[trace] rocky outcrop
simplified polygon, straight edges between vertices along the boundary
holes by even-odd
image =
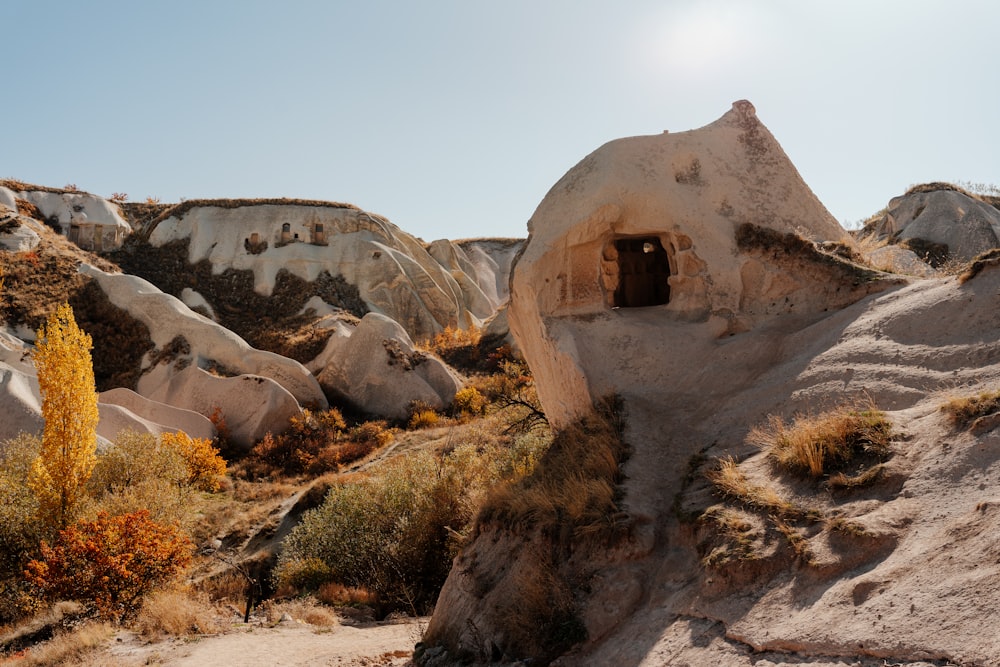
[[[883,215],[867,224],[861,234],[879,243],[899,244],[912,250],[924,261],[936,267],[951,259],[967,262],[982,253],[1000,246],[1000,209],[986,201],[948,184],[936,183],[916,187],[904,195],[891,199]]]
[[[842,241],[842,234],[744,103],[717,122],[691,133],[616,141],[587,158],[554,187],[531,221],[531,236],[514,270],[510,320],[550,417],[563,428],[604,393],[616,393],[623,403],[628,459],[619,469],[617,511],[600,517],[594,530],[537,529],[532,519],[493,518],[480,524],[447,581],[428,631],[425,654],[450,658],[517,659],[528,657],[510,640],[520,620],[512,607],[494,607],[495,600],[559,600],[570,613],[554,629],[581,643],[559,665],[658,664],[723,664],[744,667],[791,652],[860,664],[942,662],[995,665],[1000,659],[997,643],[977,629],[993,623],[1000,568],[982,531],[993,515],[1000,465],[995,416],[970,429],[957,428],[940,412],[947,395],[973,395],[1000,386],[1000,346],[994,309],[1000,271],[994,262],[972,278],[901,281],[861,270],[811,243],[815,240]],[[878,481],[866,488],[833,492],[778,473],[762,451],[746,441],[751,428],[768,420],[869,399],[884,409],[900,433]],[[706,480],[705,472],[732,455],[753,484],[818,511],[824,520],[788,532],[736,527],[760,540],[757,552],[726,567],[708,563],[704,537],[717,525],[706,511],[724,497]],[[561,580],[530,575],[538,561],[582,576]],[[653,273],[670,291],[651,287],[630,277]],[[663,256],[667,265],[643,265],[641,255]],[[622,252],[635,254],[631,265],[614,264]],[[557,469],[572,470],[576,459],[556,460]],[[755,188],[771,183],[773,201]],[[717,179],[726,203],[711,195]]]
[[[368,413],[398,420],[407,419],[413,402],[420,402],[438,411],[451,404],[462,380],[438,358],[415,349],[409,337],[400,325],[386,316],[370,313],[364,317],[347,339],[339,339],[318,376],[321,385],[329,392]]]
[[[300,406],[293,395],[272,379],[262,376],[245,374],[229,377],[220,377],[195,366],[191,366],[170,374],[167,380],[156,384],[149,392],[149,398],[175,407],[197,412],[210,417],[217,411],[224,418],[231,444],[248,450],[268,433],[280,433],[287,429],[291,418],[301,412]]]
[[[121,216],[117,205],[101,197],[84,192],[50,189],[32,189],[28,185],[26,190],[16,191],[0,186],[0,203],[10,207],[11,200],[21,199],[35,206],[51,225],[60,228],[64,236],[84,249],[99,252],[117,249],[132,232],[131,227]]]
[[[324,272],[356,287],[368,310],[388,316],[402,325],[413,338],[428,338],[448,326],[469,327],[480,323],[491,315],[496,305],[484,294],[478,273],[468,274],[473,265],[461,257],[465,252],[444,240],[431,245],[441,262],[430,254],[422,243],[383,218],[346,205],[317,202],[303,204],[294,202],[257,204],[251,201],[222,206],[208,201],[183,206],[155,225],[148,239],[155,247],[187,239],[189,263],[209,260],[216,275],[229,269],[253,271],[255,292],[268,296],[274,288],[280,272],[286,271],[308,282],[316,281]],[[492,286],[495,276],[483,277]]]
[[[297,362],[273,353],[254,349],[233,333],[214,322],[192,311],[179,300],[161,292],[148,282],[134,276],[107,273],[85,265],[81,270],[95,280],[113,304],[125,310],[149,327],[156,348],[146,359],[136,390],[141,395],[168,405],[197,412],[209,418],[218,410],[229,426],[234,444],[248,448],[268,432],[280,432],[287,428],[289,418],[306,405],[321,409],[327,407],[327,400],[317,381],[307,369]]]
[[[13,336],[0,331],[0,441],[15,437],[21,432],[36,433],[41,431],[43,424],[41,413],[41,402],[35,369],[28,357],[30,348]]]
[[[807,315],[846,305],[870,292],[875,275],[832,254],[821,252],[812,242],[824,241],[850,245],[854,243],[808,188],[775,139],[759,121],[750,102],[738,102],[720,120],[695,131],[613,140],[585,158],[552,188],[529,221],[530,236],[514,269],[508,318],[513,333],[532,367],[542,404],[553,423],[563,426],[590,409],[593,397],[621,390],[623,384],[658,382],[664,366],[683,362],[672,335],[713,340],[743,333],[785,314]],[[631,361],[632,327],[659,327],[663,349],[656,353],[657,364],[649,364],[643,356]],[[583,340],[599,341],[603,351],[588,353],[579,348]],[[608,349],[621,349],[622,355],[606,355]]]
[[[170,380],[170,368],[194,366],[213,369],[227,375],[251,374],[270,378],[291,394],[300,404],[326,408],[327,402],[316,380],[301,364],[276,354],[252,348],[236,335],[208,319],[192,311],[179,300],[160,291],[154,286],[140,278],[123,274],[112,274],[84,265],[80,270],[86,275],[93,277],[114,305],[125,310],[149,327],[154,344],[161,351],[174,347],[169,364],[155,364],[164,368],[150,370],[140,379],[137,390],[141,394],[150,396],[158,385]],[[184,343],[173,343],[182,338]]]
[[[157,435],[166,432],[184,431],[193,437],[214,438],[215,428],[207,418],[195,412],[179,409],[147,399],[127,389],[114,389],[98,395],[99,420],[97,430],[98,439],[101,444],[114,441],[122,429]],[[41,409],[42,402],[34,366],[30,361],[30,348],[9,334],[0,333],[0,442],[22,433],[41,433],[44,425]]]
[[[30,226],[29,220],[17,214],[16,208],[6,206],[0,196],[0,249],[15,252],[25,252],[34,249],[40,243],[40,237]]]
[[[102,424],[98,427],[103,426],[105,409],[114,408],[120,413],[120,419],[133,420],[143,427],[131,430],[143,431],[158,435],[164,432],[182,431],[193,438],[214,439],[217,430],[209,419],[196,411],[179,408],[146,398],[133,391],[123,388],[117,388],[99,393],[99,406],[102,411]],[[112,431],[112,435],[108,439],[113,440],[118,431]]]

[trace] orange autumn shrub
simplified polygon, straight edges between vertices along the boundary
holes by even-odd
[[[183,459],[188,470],[189,476],[188,483],[203,491],[215,492],[221,487],[221,478],[225,476],[227,467],[226,462],[208,439],[202,438],[192,438],[182,431],[174,433],[163,433],[160,437],[161,445],[172,449],[179,453]]]
[[[116,621],[132,616],[139,610],[146,595],[167,583],[186,568],[191,559],[192,543],[176,526],[161,525],[150,520],[148,510],[115,516],[100,512],[94,521],[81,521],[62,530],[52,547],[42,541],[39,559],[28,561],[24,577],[50,600],[68,599],[77,600],[92,607],[101,616]]]

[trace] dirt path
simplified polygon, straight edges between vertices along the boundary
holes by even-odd
[[[183,640],[175,639],[146,644],[140,637],[128,632],[121,632],[110,647],[103,652],[108,659],[106,663],[120,667],[131,667],[141,665],[157,665],[163,667],[192,667],[230,665],[242,667],[319,666],[357,667],[364,666],[407,666],[414,646],[419,639],[428,619],[409,619],[364,627],[342,625],[331,628],[318,628],[295,621],[284,621],[273,627],[246,626],[222,635]]]

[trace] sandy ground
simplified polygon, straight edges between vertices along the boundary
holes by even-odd
[[[404,619],[404,620],[360,627],[341,625],[330,628],[319,628],[295,621],[285,621],[273,627],[247,625],[221,635],[149,643],[132,633],[123,631],[116,636],[111,646],[104,652],[109,666],[155,665],[165,667],[182,667],[236,665],[240,667],[318,666],[400,666],[408,664],[413,648],[426,626],[427,619]]]

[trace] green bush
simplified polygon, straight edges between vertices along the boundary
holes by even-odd
[[[25,563],[37,553],[44,529],[39,519],[39,503],[28,484],[31,467],[40,450],[41,441],[38,436],[23,433],[16,437],[0,443],[0,624],[11,623],[38,611],[42,602],[39,592],[24,580],[23,571]]]
[[[88,483],[88,491],[91,497],[81,513],[91,519],[101,510],[113,515],[126,514],[147,509],[153,521],[166,524],[185,521],[190,518],[190,494],[193,487],[189,484],[190,472],[182,453],[178,448],[164,444],[153,435],[122,430],[112,446],[98,456],[94,471]]]
[[[312,591],[328,581],[373,592],[383,611],[398,609],[413,613],[425,613],[432,607],[450,569],[452,560],[467,536],[487,487],[530,471],[545,440],[528,435],[516,440],[484,437],[440,455],[418,453],[390,462],[378,475],[334,485],[321,506],[305,514],[300,524],[287,536],[274,574],[277,589]]]

